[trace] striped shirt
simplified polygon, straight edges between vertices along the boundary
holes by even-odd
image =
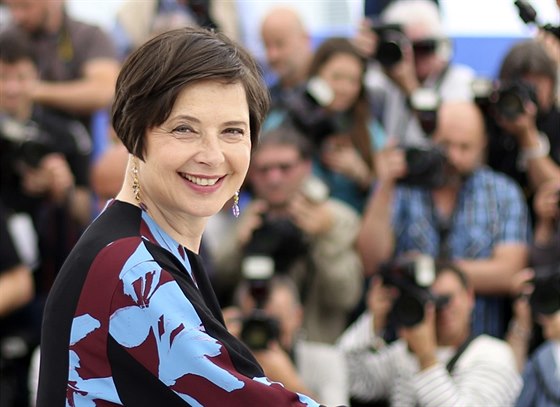
[[[458,195],[455,209],[448,225],[447,252],[451,259],[489,259],[498,244],[518,243],[528,244],[530,239],[530,225],[527,205],[521,190],[513,180],[486,167],[480,167],[464,183]],[[442,223],[436,213],[430,190],[423,188],[398,186],[395,196],[392,221],[395,238],[395,255],[398,256],[404,253],[414,251],[438,257],[442,249],[441,228]],[[503,298],[478,296],[476,303],[473,320],[473,334],[485,333],[500,337],[505,330]]]
[[[517,371],[512,350],[504,341],[485,335],[481,335],[475,338],[459,358],[451,374],[446,370],[446,364],[454,356],[455,348],[438,348],[437,356],[438,363],[427,369],[420,371],[418,362],[414,354],[408,351],[406,342],[398,340],[376,351],[372,347],[373,336],[372,332],[371,315],[365,313],[339,338],[338,346],[346,354],[351,396],[357,400],[366,401],[381,399],[388,399],[393,406],[406,407],[411,406],[432,407],[451,406],[458,407],[487,406],[505,407],[513,405],[521,387],[521,378]]]

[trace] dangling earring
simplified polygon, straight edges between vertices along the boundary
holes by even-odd
[[[239,202],[239,190],[235,192],[232,208],[232,212],[235,217],[237,218],[240,214],[240,209],[238,204]]]
[[[140,185],[138,177],[138,172],[137,159],[133,157],[132,170],[132,188],[135,199],[139,204],[139,205],[143,210],[147,210],[147,208],[143,202],[141,201],[140,190]]]

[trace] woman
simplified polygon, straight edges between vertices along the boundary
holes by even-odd
[[[334,37],[325,40],[316,50],[309,71],[309,81],[303,101],[314,100],[309,107],[304,108],[301,101],[297,101],[289,116],[292,121],[305,135],[314,139],[319,148],[314,171],[330,188],[332,196],[348,203],[361,213],[374,177],[374,147],[384,145],[384,133],[380,125],[371,115],[372,108],[369,102],[363,79],[368,63],[358,52],[349,40],[345,38]]]
[[[38,400],[38,406],[124,405],[129,406],[237,406],[260,405],[289,406],[318,405],[309,398],[289,391],[279,384],[268,381],[252,354],[226,330],[216,299],[197,254],[205,224],[239,189],[248,170],[251,148],[256,141],[268,104],[268,96],[254,60],[247,53],[222,35],[195,28],[185,28],[165,33],[147,42],[127,59],[118,78],[112,117],[114,129],[130,154],[122,189],[84,234],[66,261],[49,296],[44,318]]]

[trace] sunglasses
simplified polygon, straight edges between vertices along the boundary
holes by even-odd
[[[289,172],[295,168],[302,160],[296,160],[296,161],[280,163],[271,163],[258,166],[257,165],[253,166],[253,170],[260,175],[266,175],[272,171],[277,170],[284,174]]]
[[[421,40],[415,41],[411,44],[415,55],[428,55],[434,53],[438,45],[438,40],[434,39],[425,39]]]

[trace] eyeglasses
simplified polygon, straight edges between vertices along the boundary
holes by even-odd
[[[438,43],[437,39],[425,39],[421,40],[415,41],[411,44],[415,55],[428,55],[434,53],[437,47]]]
[[[255,165],[253,166],[253,170],[258,174],[264,176],[274,170],[277,170],[284,174],[285,174],[293,170],[301,161],[299,159],[291,162],[277,163],[270,163],[259,166]]]

